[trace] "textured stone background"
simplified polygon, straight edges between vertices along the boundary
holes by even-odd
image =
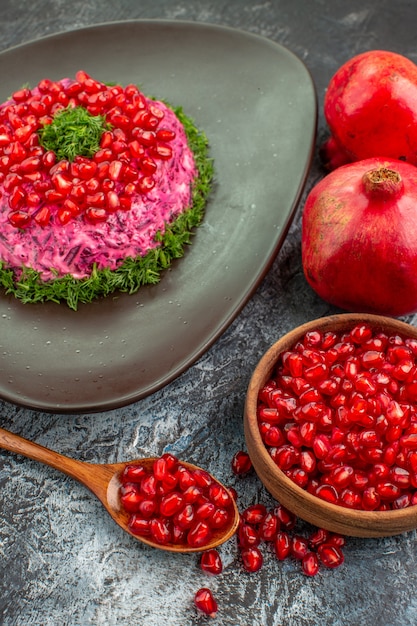
[[[382,540],[349,540],[345,550],[346,562],[338,571],[324,571],[312,580],[301,575],[298,565],[290,561],[280,564],[266,550],[264,570],[252,576],[242,572],[233,539],[220,549],[226,568],[220,577],[208,579],[198,568],[196,557],[172,555],[146,548],[123,533],[83,487],[48,468],[5,452],[0,452],[0,623],[4,626],[161,626],[192,626],[210,621],[196,614],[191,602],[197,587],[210,585],[219,601],[220,611],[216,623],[226,626],[360,626],[410,626],[417,623],[417,569],[415,532]],[[176,381],[148,398],[120,410],[100,414],[63,416],[38,413],[2,402],[0,425],[70,456],[89,461],[110,462],[171,450],[184,459],[201,464],[238,490],[242,507],[259,500],[274,504],[255,477],[239,482],[230,475],[230,458],[244,444],[242,418],[245,390],[253,367],[265,349],[283,333],[302,322],[335,312],[309,290],[303,277],[300,260],[300,226],[301,202],[295,221],[269,274],[236,320],[210,350]],[[355,54],[370,48],[393,49],[417,61],[415,30],[417,4],[411,0],[279,0],[252,2],[248,0],[175,1],[169,0],[1,0],[0,50],[53,33],[107,21],[148,18],[185,19],[227,25],[265,36],[288,47],[304,61],[316,82],[320,110],[317,144],[326,133],[321,108],[326,83],[339,65]],[[305,194],[323,173],[314,161]]]

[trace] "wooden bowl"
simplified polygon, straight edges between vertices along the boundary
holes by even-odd
[[[315,329],[323,331],[348,331],[359,322],[367,322],[375,329],[389,333],[396,333],[403,336],[417,338],[417,329],[399,320],[381,316],[364,314],[342,314],[326,317],[309,322],[294,329],[278,340],[263,356],[254,371],[248,387],[244,413],[244,425],[247,448],[255,470],[264,485],[274,498],[299,517],[318,527],[346,535],[360,537],[379,537],[395,535],[417,528],[417,505],[401,509],[386,511],[368,511],[352,509],[329,503],[311,494],[296,484],[279,469],[272,459],[262,440],[257,421],[257,404],[259,391],[270,377],[280,355],[288,349],[292,348],[305,333]]]

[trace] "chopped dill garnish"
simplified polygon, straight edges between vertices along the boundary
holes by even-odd
[[[41,280],[39,272],[27,267],[23,267],[19,280],[15,280],[14,272],[0,261],[0,285],[7,294],[12,294],[24,303],[45,302],[66,302],[69,308],[76,310],[80,303],[90,303],[98,297],[104,297],[116,291],[134,293],[143,285],[158,283],[162,272],[171,265],[172,261],[183,256],[186,245],[190,244],[193,231],[202,221],[208,196],[211,190],[214,173],[213,161],[208,155],[208,141],[206,135],[195,126],[194,121],[183,113],[182,108],[172,108],[184,127],[189,145],[193,153],[198,174],[193,185],[191,207],[178,216],[172,223],[166,225],[164,233],[158,232],[155,239],[160,245],[147,253],[144,257],[128,258],[115,270],[93,268],[89,277],[79,281],[70,274],[46,282]]]
[[[84,107],[80,106],[73,107],[69,106],[55,114],[51,123],[45,125],[38,130],[39,139],[42,146],[47,150],[52,150],[57,156],[58,160],[65,159],[73,161],[76,156],[92,157],[100,148],[100,140],[104,131],[111,127],[105,121],[104,117],[99,115],[95,116],[91,115]]]

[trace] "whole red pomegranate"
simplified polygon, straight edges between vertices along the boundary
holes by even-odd
[[[309,193],[304,209],[302,221],[302,259],[305,276],[312,288],[326,301],[343,309],[358,312],[366,312],[396,316],[417,312],[417,167],[399,160],[372,158],[341,166],[322,179]]]
[[[344,161],[353,161],[373,157],[383,157],[403,160],[417,165],[417,66],[410,60],[399,54],[389,51],[373,50],[355,56],[339,68],[330,81],[325,95],[324,112],[332,137],[325,145],[322,154],[328,152],[327,160],[331,170]],[[335,159],[335,148],[339,148],[339,153]]]

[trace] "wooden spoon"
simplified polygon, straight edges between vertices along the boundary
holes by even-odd
[[[170,543],[163,545],[153,541],[147,537],[142,537],[134,534],[129,530],[128,522],[130,514],[121,507],[119,494],[119,490],[121,485],[120,476],[126,466],[134,464],[143,464],[147,470],[151,468],[155,458],[144,458],[131,461],[109,464],[95,464],[72,459],[0,428],[0,448],[19,454],[52,467],[77,480],[89,489],[101,502],[115,522],[125,531],[137,539],[150,546],[168,551],[185,553],[190,552],[200,552],[219,546],[230,538],[236,531],[239,521],[239,513],[235,502],[232,496],[234,514],[227,526],[213,532],[212,538],[208,544],[198,548]],[[181,461],[181,465],[193,470],[198,468],[194,465]],[[219,485],[219,480],[212,477]]]

